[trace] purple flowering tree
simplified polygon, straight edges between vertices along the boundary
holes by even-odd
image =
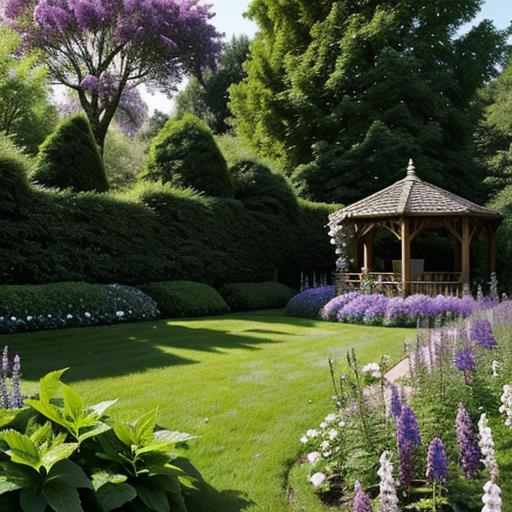
[[[170,92],[175,84],[186,74],[192,74],[202,80],[203,69],[213,65],[220,46],[220,36],[209,22],[212,16],[209,6],[200,4],[198,0],[3,0],[3,17],[23,38],[25,49],[41,51],[53,80],[77,92],[81,106],[91,123],[98,144],[103,151],[106,134],[127,89],[134,88],[144,83],[152,89]]]

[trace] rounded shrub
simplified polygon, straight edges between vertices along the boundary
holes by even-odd
[[[267,167],[253,160],[242,160],[236,164],[230,169],[235,183],[235,198],[243,202],[248,208],[261,209],[278,214],[283,214],[293,218],[297,216],[298,210],[298,203],[295,195],[286,179],[282,176],[274,173]]]
[[[296,295],[288,302],[286,309],[287,315],[297,317],[311,318],[315,319],[319,318],[320,312],[324,306],[332,300],[336,295],[336,286],[324,286],[315,288],[307,289]]]
[[[246,311],[266,309],[281,308],[285,307],[288,302],[295,293],[295,291],[289,287],[280,283],[274,282],[263,282],[261,283],[239,283],[227,284],[221,287],[220,293],[230,307],[234,311]]]
[[[120,285],[105,285],[74,282],[43,285],[0,285],[0,333],[20,332],[69,327],[76,327],[115,323],[123,321],[137,321],[155,319],[158,315],[158,309],[154,300],[138,289]]]
[[[60,189],[70,189],[76,192],[90,191],[103,192],[108,191],[108,183],[103,162],[89,122],[84,115],[73,115],[61,121],[54,132],[46,140],[41,146],[37,167],[31,178],[35,183],[48,187]]]
[[[169,281],[152,283],[142,286],[141,290],[153,298],[156,302],[161,313],[165,317],[190,317],[223,314],[229,312],[229,307],[217,290],[208,285],[201,283],[189,281]]]
[[[171,184],[176,187],[183,188],[191,187],[209,196],[222,197],[233,197],[233,186],[226,162],[217,144],[211,131],[206,124],[193,115],[188,114],[179,119],[170,119],[161,131],[153,140],[150,146],[147,165],[142,174],[143,179]]]

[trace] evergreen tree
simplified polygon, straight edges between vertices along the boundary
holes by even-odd
[[[409,156],[415,159],[420,176],[441,186],[477,199],[475,193],[482,178],[473,162],[474,150],[472,135],[480,111],[473,107],[476,91],[494,74],[506,51],[506,34],[495,29],[488,20],[461,36],[457,36],[460,27],[473,19],[479,10],[480,0],[393,0],[345,0],[322,2],[316,14],[323,17],[314,24],[312,18],[302,31],[293,33],[291,45],[284,43],[286,35],[281,11],[294,8],[299,2],[291,0],[282,2],[255,0],[251,13],[262,29],[253,45],[252,57],[247,66],[248,79],[232,89],[232,105],[240,131],[261,153],[284,160],[294,183],[304,197],[327,201],[352,202],[401,178]]]
[[[39,155],[37,168],[31,178],[36,183],[48,187],[60,189],[70,189],[75,192],[90,191],[103,192],[108,190],[108,184],[102,159],[89,122],[85,116],[79,114],[63,119],[54,131],[41,146]]]
[[[181,119],[172,119],[168,121],[162,130],[153,141],[149,149],[148,162],[142,174],[143,179],[165,183],[170,183],[174,186],[181,188],[191,187],[209,196],[228,197],[233,196],[233,184],[224,158],[215,140],[211,131],[205,123],[191,114],[187,114]]]

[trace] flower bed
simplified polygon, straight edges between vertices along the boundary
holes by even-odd
[[[13,286],[0,286],[0,333],[24,332],[49,329],[86,326],[132,321],[150,320],[158,317],[158,310],[155,301],[138,289],[119,285],[95,285],[84,283],[58,283],[38,286],[27,285]]]
[[[391,383],[386,378],[388,361],[385,357],[379,362],[360,367],[354,352],[348,355],[350,372],[337,378],[333,361],[330,365],[336,408],[318,427],[309,429],[300,440],[305,449],[304,463],[309,467],[309,481],[322,500],[331,505],[349,507],[356,512],[371,512],[373,506],[384,512],[396,512],[400,510],[476,512],[482,510],[482,504],[487,504],[486,512],[512,512],[512,380],[512,301],[508,301],[487,310],[476,310],[470,317],[435,329],[419,329],[416,339],[407,345],[409,374],[399,382]]]
[[[418,319],[426,319],[435,318],[443,320],[448,320],[460,317],[466,318],[476,310],[489,308],[496,304],[495,300],[486,299],[476,300],[469,295],[461,297],[439,295],[435,297],[420,294],[410,296],[406,298],[396,297],[391,297],[381,294],[367,294],[360,292],[351,292],[337,296],[331,295],[333,287],[323,287],[308,290],[298,295],[291,300],[287,309],[289,315],[324,319],[322,320],[372,325],[397,326],[414,326]]]

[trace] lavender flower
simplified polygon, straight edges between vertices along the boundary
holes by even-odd
[[[432,441],[429,446],[427,461],[427,465],[426,478],[432,483],[444,483],[447,478],[447,460],[445,448],[440,438],[436,437]]]
[[[409,489],[412,482],[415,476],[415,460],[417,448],[421,443],[421,438],[415,414],[410,407],[406,406],[402,408],[402,413],[397,423],[397,441],[399,457],[400,475],[401,483],[402,487],[405,491]]]
[[[391,416],[395,418],[400,418],[402,411],[402,403],[398,387],[393,383],[391,390]]]
[[[502,507],[501,490],[493,480],[488,482],[483,486],[484,494],[482,498],[482,502],[484,503],[484,507],[482,508],[482,512],[502,512]]]
[[[352,508],[353,512],[372,512],[372,507],[370,499],[367,493],[364,492],[359,481],[356,480],[354,490],[355,496],[353,502]]]
[[[480,319],[476,319],[473,323],[471,327],[471,336],[472,340],[476,342],[478,346],[489,350],[494,348],[497,346],[497,342],[493,334],[492,327],[488,320]]]
[[[18,409],[23,407],[24,403],[23,396],[22,398],[20,387],[21,367],[21,363],[20,356],[16,355],[13,360],[12,383],[12,408]]]
[[[456,421],[456,432],[460,455],[460,460],[463,471],[466,478],[477,478],[479,470],[483,469],[482,458],[482,454],[478,445],[478,441],[474,429],[472,421],[466,409],[462,403],[459,403]]]
[[[377,473],[380,478],[379,491],[380,512],[399,512],[398,507],[398,500],[396,490],[396,483],[393,477],[393,466],[391,462],[391,452],[385,451],[380,458],[380,467]]]
[[[474,373],[476,370],[476,362],[472,350],[468,348],[469,349],[463,349],[456,352],[454,361],[456,366],[458,370],[464,373]]]

